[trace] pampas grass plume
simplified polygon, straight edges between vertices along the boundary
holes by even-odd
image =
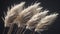
[[[34,29],[34,32],[32,33],[37,32],[38,32],[46,30],[45,28],[47,28],[47,26],[52,24],[53,21],[57,18],[58,14],[59,13],[56,13],[48,15],[49,10],[43,10],[45,11],[41,10],[44,8],[40,6],[39,7],[40,3],[36,3],[32,5],[27,7],[28,8],[24,8],[25,6],[24,7],[25,2],[21,2],[20,4],[15,5],[10,8],[12,9],[8,8],[7,14],[6,14],[4,19],[2,18],[3,19],[5,24],[3,25],[6,27],[10,27],[9,32],[8,30],[8,34],[12,34],[11,33],[13,29],[13,25],[16,24],[17,25],[19,29],[18,29],[16,34],[18,34],[19,31],[20,33],[21,34],[22,32],[23,31],[23,33],[24,34],[26,32],[24,31],[23,30],[24,28],[27,29],[31,30]]]
[[[58,14],[56,13],[57,14],[52,14],[45,17],[41,19],[39,23],[37,25],[35,29],[35,31],[39,32],[40,31],[44,31],[45,30],[44,27],[45,29],[48,25],[52,24],[52,23],[56,18]]]

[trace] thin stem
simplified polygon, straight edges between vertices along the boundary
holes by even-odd
[[[22,34],[25,27],[26,26],[22,27],[21,32],[21,34]]]
[[[25,28],[22,28],[20,32],[22,32],[19,34],[22,34],[23,29]]]
[[[13,34],[16,34],[17,32],[18,27],[15,27],[14,32]]]
[[[6,33],[7,34],[8,29],[9,31],[9,27],[4,27],[3,34],[5,34]]]
[[[11,24],[11,25],[7,34],[11,34],[13,29],[13,25],[15,24]]]
[[[35,33],[34,29],[33,32],[32,30],[30,34],[35,34]]]
[[[21,32],[21,28],[19,27],[16,34],[19,34],[19,31],[21,34],[20,30]]]
[[[26,30],[26,28],[23,33],[21,34],[25,34]]]

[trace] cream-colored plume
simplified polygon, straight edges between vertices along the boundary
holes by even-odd
[[[39,23],[37,25],[35,29],[35,31],[39,32],[40,31],[44,31],[46,27],[52,23],[56,18],[58,14],[53,14],[49,15],[41,19]]]
[[[31,5],[26,8],[24,8],[25,6],[24,7],[25,2],[21,2],[21,3],[11,7],[11,9],[8,8],[7,14],[5,15],[5,19],[1,18],[3,19],[5,23],[4,26],[6,27],[10,27],[10,30],[9,28],[8,34],[11,34],[13,30],[14,25],[13,27],[14,24],[18,25],[18,28],[20,28],[13,31],[15,31],[14,34],[17,30],[17,33],[15,34],[18,34],[18,32],[21,34],[22,34],[23,29],[24,31],[23,34],[24,34],[27,29],[32,30],[33,28],[34,32],[32,33],[37,32],[38,32],[46,30],[46,29],[48,26],[49,25],[53,24],[52,23],[56,18],[58,14],[59,13],[56,13],[48,15],[49,10],[44,10],[43,12],[43,7],[39,6],[41,3],[36,3],[36,2],[32,5]],[[25,31],[24,29],[25,27],[26,29]]]
[[[23,9],[23,5],[24,7],[25,2],[21,2],[21,3],[15,6],[10,9],[8,9],[7,14],[5,17],[4,23],[5,21],[5,26],[10,26],[10,25],[18,15],[18,13],[22,11]]]
[[[38,13],[31,18],[27,23],[26,29],[27,28],[28,29],[32,29],[36,27],[36,25],[41,19],[47,15],[48,11],[46,11]]]
[[[21,27],[22,25],[22,28],[24,24],[25,25],[28,20],[35,14],[37,13],[35,12],[39,10],[36,10],[40,3],[35,3],[37,4],[32,5],[25,9],[21,12],[19,14],[15,20],[17,23],[17,20],[19,25],[17,25]]]

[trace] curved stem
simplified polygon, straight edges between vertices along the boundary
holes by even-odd
[[[11,34],[13,29],[13,25],[15,24],[11,24],[11,25],[7,34]]]
[[[19,31],[21,34],[20,30],[21,32],[21,28],[19,27],[16,34],[19,34]]]
[[[26,28],[23,33],[21,34],[25,34],[26,30]]]

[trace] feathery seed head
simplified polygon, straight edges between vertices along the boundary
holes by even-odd
[[[7,15],[5,16],[5,19],[4,22],[5,22],[5,27],[9,27],[12,23],[14,23],[18,25],[18,27],[23,27],[26,26],[26,29],[30,29],[30,30],[35,28],[35,31],[39,32],[39,31],[44,31],[46,27],[52,23],[55,20],[58,14],[56,13],[56,14],[47,15],[49,11],[48,10],[44,10],[43,12],[41,12],[41,9],[44,8],[39,6],[40,5],[40,3],[35,3],[35,4],[33,4],[33,5],[29,6],[27,8],[24,9],[24,4],[25,4],[25,2],[21,2],[20,4],[16,5],[10,9],[8,8],[8,12],[7,12]],[[47,16],[46,15],[47,15]]]
[[[22,23],[22,26],[25,22],[25,25],[27,21],[35,14],[37,14],[35,12],[37,11],[35,11],[40,3],[36,3],[38,4],[35,4],[31,6],[30,6],[22,11],[23,12],[20,12],[18,17],[17,18],[18,22],[19,20],[21,25]]]
[[[36,27],[36,25],[40,20],[41,19],[46,16],[46,15],[48,12],[49,11],[45,11],[43,12],[35,14],[37,15],[32,16],[32,17],[27,23],[27,27],[26,28],[28,29],[32,29]]]
[[[24,2],[23,2],[19,4],[10,9],[8,7],[8,11],[4,21],[5,21],[5,26],[7,26],[12,23],[18,14],[20,10],[21,11],[23,7],[23,5],[26,3]]]
[[[54,21],[58,14],[52,14],[50,15],[49,15],[41,19],[39,23],[37,25],[35,31],[39,32],[40,31],[44,31],[46,27],[52,23]]]

